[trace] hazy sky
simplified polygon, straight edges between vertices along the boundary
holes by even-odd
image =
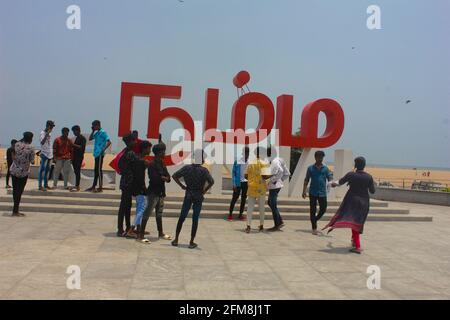
[[[449,129],[450,109],[450,44],[448,37],[450,30],[450,1],[446,0],[344,0],[303,0],[184,0],[183,4],[176,0],[39,0],[0,0],[0,144],[6,144],[27,129],[38,134],[47,119],[54,119],[59,127],[79,124],[87,130],[92,119],[100,119],[111,136],[117,136],[121,81],[183,85],[183,95],[180,101],[164,103],[186,108],[197,121],[203,118],[204,94],[207,87],[220,89],[220,129],[229,129],[231,108],[237,95],[231,81],[238,71],[244,69],[251,73],[250,89],[267,94],[275,103],[277,95],[293,93],[295,106],[294,128],[298,126],[301,108],[308,102],[325,97],[336,99],[343,107],[346,119],[345,131],[339,143],[331,148],[351,148],[355,154],[366,156],[369,163],[399,165],[450,167]],[[66,8],[72,4],[81,6],[81,30],[67,30],[66,25]],[[381,30],[370,30],[366,27],[367,7],[372,3],[381,7]],[[139,98],[136,102],[135,128],[146,131],[147,102]],[[178,124],[170,120],[161,127],[165,136]],[[257,115],[252,107],[248,115]],[[257,124],[254,118],[247,126]]]

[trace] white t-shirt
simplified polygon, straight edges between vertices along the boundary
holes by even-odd
[[[273,176],[269,179],[269,189],[278,189],[283,187],[283,181],[289,178],[290,174],[289,170],[286,165],[283,159],[276,157],[276,158],[272,160],[270,167],[270,171]]]
[[[53,159],[53,149],[51,143],[51,133],[49,133],[49,136],[43,144],[42,143],[47,133],[46,134],[45,130],[41,132],[40,136],[41,154],[48,158],[49,159]]]
[[[244,158],[240,164],[239,163],[240,167],[240,182],[247,182],[247,178],[246,180],[245,175],[247,167],[248,164],[243,161],[245,161]]]

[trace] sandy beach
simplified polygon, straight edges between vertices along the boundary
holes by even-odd
[[[450,170],[426,169],[417,168],[416,170],[412,168],[404,168],[392,167],[390,168],[386,166],[381,167],[373,166],[369,166],[365,169],[373,176],[377,183],[384,182],[389,182],[396,187],[405,188],[410,188],[412,183],[415,181],[426,181],[440,183],[444,186],[450,187]],[[2,148],[0,150],[0,170],[1,174],[5,174],[6,170],[6,149]],[[94,169],[94,159],[91,153],[85,153],[85,169]],[[106,154],[104,162],[104,170],[112,170],[109,166],[110,161],[115,157],[111,154]],[[224,176],[229,175],[225,169],[224,171]],[[329,169],[333,170],[333,166],[331,164]],[[339,179],[341,177],[335,177],[335,179]]]

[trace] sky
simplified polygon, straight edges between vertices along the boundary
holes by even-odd
[[[78,124],[87,132],[93,119],[99,119],[115,143],[117,139],[121,82],[136,82],[182,86],[182,98],[178,100],[164,100],[163,106],[178,106],[188,110],[195,120],[202,120],[206,88],[220,88],[219,112],[219,130],[230,128],[231,108],[236,99],[236,90],[231,81],[238,71],[246,70],[251,73],[250,89],[268,95],[275,104],[278,95],[294,94],[294,128],[299,126],[301,109],[309,102],[322,98],[336,99],[345,112],[345,130],[339,142],[326,150],[332,160],[333,150],[345,148],[367,158],[368,163],[388,165],[450,168],[449,128],[450,110],[450,44],[448,40],[450,0],[348,0],[344,1],[326,0],[305,1],[301,0],[152,0],[0,0],[0,144],[5,145],[25,131],[40,133],[47,119],[55,120],[58,130]],[[135,100],[134,127],[144,133],[147,127],[147,100],[140,98]],[[81,30],[70,30],[66,27],[67,7],[74,4],[81,8]],[[381,30],[369,30],[366,25],[368,5],[378,5],[381,10]],[[179,125],[173,119],[162,124],[161,131],[165,137]],[[257,114],[254,108],[249,107],[247,128],[256,126]]]

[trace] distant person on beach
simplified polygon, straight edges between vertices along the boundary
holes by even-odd
[[[69,190],[68,184],[69,174],[70,176],[72,154],[73,144],[69,137],[69,128],[64,127],[61,132],[63,132],[61,136],[55,139],[53,146],[53,153],[55,161],[55,167],[53,177],[54,184],[54,188],[57,188],[59,177],[62,170],[64,182],[64,188]]]
[[[141,228],[143,225],[143,217],[148,205],[147,200],[147,190],[146,186],[145,179],[146,168],[148,167],[148,162],[144,160],[150,153],[152,145],[149,141],[141,141],[140,146],[140,150],[137,155],[141,161],[135,161],[132,167],[133,173],[132,194],[136,199],[136,214],[134,224],[131,229],[131,231],[126,235],[130,237],[135,237],[139,240],[144,243],[150,243],[149,240],[144,238],[140,239],[139,235],[140,235]]]
[[[47,189],[53,189],[48,186],[49,172],[50,167],[53,160],[53,148],[51,142],[51,133],[56,124],[51,120],[46,121],[46,127],[40,134],[40,166],[38,180],[38,186],[40,191],[47,191]]]
[[[17,142],[17,140],[13,139],[12,141],[11,139],[11,144],[10,148],[8,148],[6,153],[7,163],[6,185],[6,189],[8,189],[12,187],[9,185],[10,175],[10,168],[13,162],[15,155],[15,145]]]
[[[150,162],[148,169],[149,184],[147,194],[147,201],[148,205],[144,215],[139,238],[144,239],[145,230],[147,222],[153,211],[155,211],[155,216],[159,239],[172,240],[171,236],[164,233],[162,220],[164,205],[164,200],[166,196],[165,188],[165,184],[171,181],[170,175],[164,162],[164,158],[166,150],[166,145],[163,143],[159,143],[153,146],[154,160]]]
[[[307,196],[307,187],[309,182],[312,181],[309,188],[310,210],[310,218],[312,226],[312,231],[313,235],[318,235],[317,226],[317,222],[322,218],[326,211],[327,207],[327,182],[332,180],[332,175],[328,167],[323,164],[323,160],[326,154],[322,151],[315,151],[315,164],[308,167],[304,183],[302,196],[305,200]],[[316,216],[317,208],[317,201],[319,204],[319,214]]]
[[[35,152],[31,144],[33,139],[33,133],[29,132],[25,132],[23,135],[23,139],[15,144],[15,156],[11,165],[10,172],[12,180],[13,188],[13,199],[14,203],[12,216],[17,217],[23,217],[26,215],[19,212],[19,207],[22,195],[26,185],[30,171],[30,165],[35,163]]]
[[[329,232],[337,228],[350,228],[352,231],[352,249],[349,251],[359,254],[362,252],[360,244],[360,236],[363,232],[364,225],[368,215],[370,206],[370,201],[369,192],[373,194],[375,190],[373,178],[371,175],[364,171],[366,163],[365,157],[359,157],[354,160],[356,171],[347,173],[344,177],[340,179],[338,183],[333,182],[331,187],[336,187],[348,183],[349,189],[344,198],[337,212],[328,224],[323,229],[329,228]]]
[[[247,169],[249,154],[249,147],[245,146],[243,150],[243,157],[239,160],[235,160],[232,170],[232,175],[233,193],[232,198],[229,209],[229,213],[227,219],[229,221],[233,221],[233,213],[236,202],[241,196],[241,200],[238,219],[241,220],[245,220],[245,217],[243,215],[247,198],[248,182],[245,175]]]
[[[194,151],[194,163],[189,165],[184,166],[172,175],[172,177],[177,184],[185,191],[185,196],[176,229],[176,234],[175,238],[172,242],[172,246],[178,246],[180,233],[184,222],[192,206],[193,210],[191,236],[189,247],[191,250],[199,246],[194,242],[198,228],[199,218],[201,212],[202,204],[204,200],[204,194],[214,185],[214,180],[207,169],[203,167],[205,155],[203,150],[199,149]],[[185,184],[183,184],[179,181],[183,178]]]
[[[85,137],[81,133],[81,129],[79,125],[72,126],[72,131],[75,137],[73,145],[72,156],[72,166],[74,171],[75,177],[75,187],[70,190],[76,192],[80,191],[81,174],[81,170],[84,158],[85,150],[87,141]]]
[[[272,147],[271,150],[271,158],[273,159],[271,162],[270,169],[271,177],[268,184],[269,192],[268,204],[271,209],[273,217],[274,223],[274,227],[269,229],[269,231],[278,231],[285,225],[279,211],[277,204],[278,204],[278,195],[280,191],[284,186],[283,182],[287,180],[290,176],[290,172],[285,163],[284,159],[278,156],[276,149]]]
[[[94,179],[92,187],[86,190],[92,192],[103,192],[103,163],[105,152],[111,144],[110,138],[106,132],[101,126],[101,122],[98,120],[92,121],[92,131],[90,135],[89,140],[90,141],[94,140],[94,150],[93,155],[95,160]],[[97,190],[97,182],[99,186]]]
[[[250,162],[247,167],[246,177],[248,180],[248,187],[247,222],[247,226],[245,230],[246,233],[250,233],[254,208],[257,201],[258,203],[259,215],[260,221],[259,230],[261,233],[264,229],[265,211],[265,200],[267,189],[267,184],[266,180],[270,178],[270,175],[265,174],[264,170],[268,169],[269,165],[262,157],[266,150],[266,149],[259,147],[256,150],[256,159]]]

